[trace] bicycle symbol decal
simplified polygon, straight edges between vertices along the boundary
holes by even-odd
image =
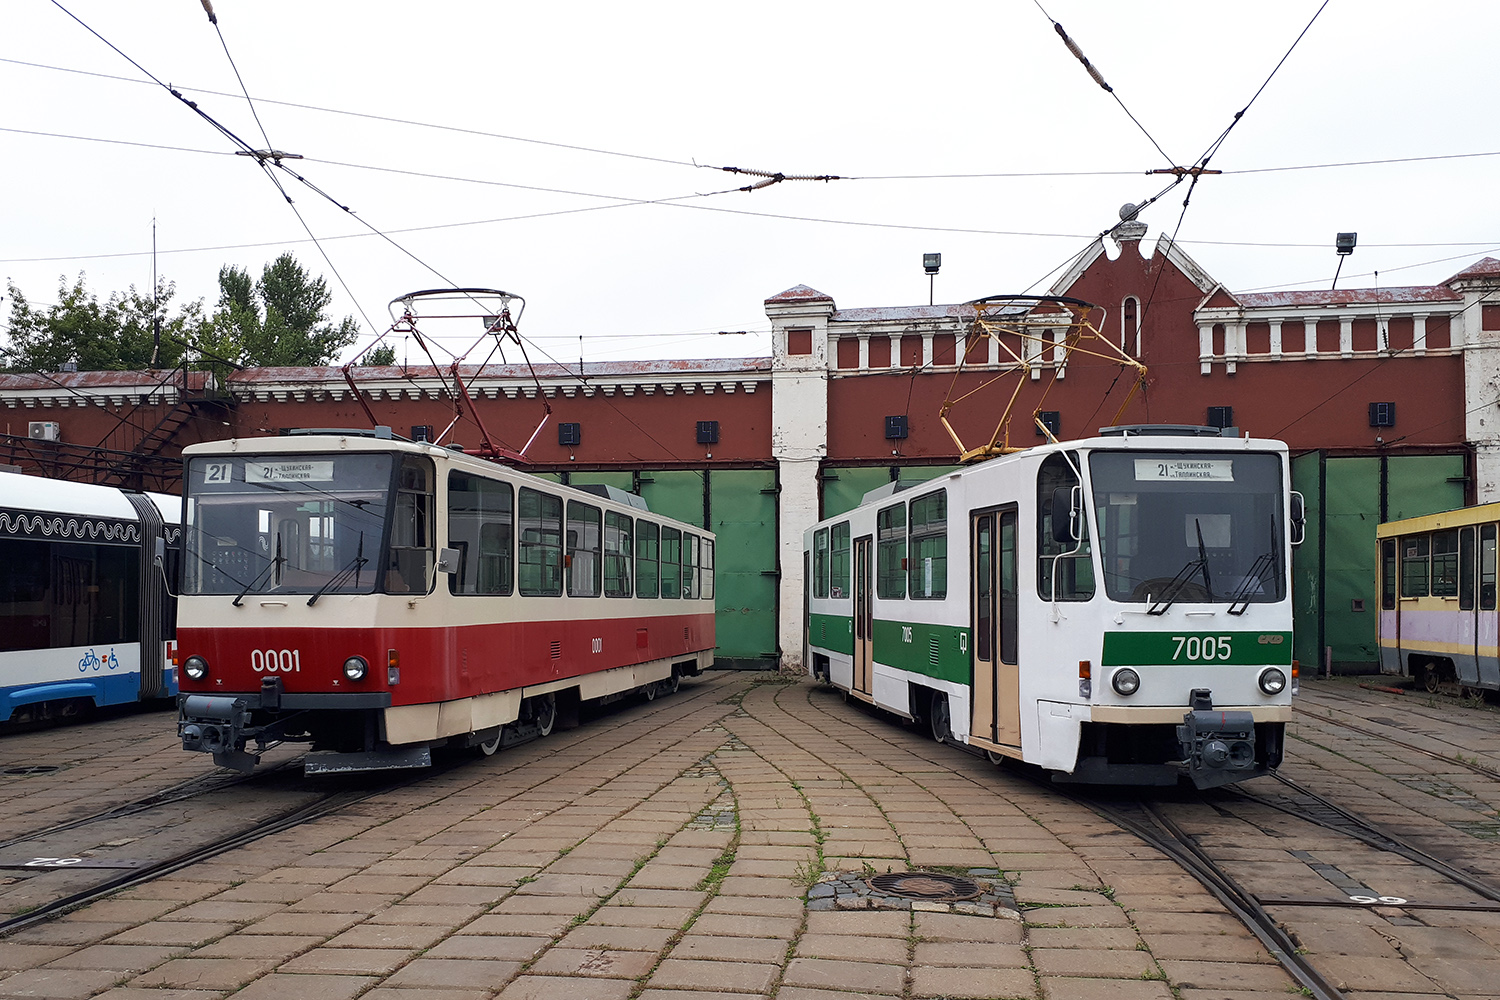
[[[111,648],[109,652],[101,659],[93,649],[89,649],[79,661],[78,666],[80,673],[86,673],[91,669],[96,672],[102,669],[115,670],[121,665],[115,650]]]

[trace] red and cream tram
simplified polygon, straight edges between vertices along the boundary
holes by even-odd
[[[250,771],[265,748],[280,742],[310,742],[306,771],[425,766],[435,746],[473,747],[485,753],[543,735],[575,718],[580,702],[673,692],[682,674],[696,675],[714,662],[714,536],[700,528],[651,514],[638,497],[605,487],[566,487],[435,444],[399,440],[379,427],[373,431],[324,431],[196,445],[185,450],[184,577],[179,616],[179,732],[185,749],[211,753],[219,765]]]

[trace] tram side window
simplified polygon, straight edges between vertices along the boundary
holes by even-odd
[[[830,575],[829,596],[834,599],[844,599],[850,596],[850,578],[852,549],[850,523],[846,521],[832,526],[830,532],[829,575]]]
[[[1469,526],[1459,530],[1459,606],[1461,610],[1474,610],[1475,603],[1475,527]]]
[[[1401,540],[1403,547],[1401,574],[1401,596],[1406,598],[1428,596],[1429,537],[1425,535],[1407,537]]]
[[[528,488],[521,488],[519,498],[519,526],[520,536],[518,570],[520,594],[527,596],[559,596],[562,592],[562,500],[558,497]]]
[[[634,523],[629,515],[607,510],[604,517],[604,594],[609,597],[631,597],[632,562]]]
[[[897,504],[877,512],[877,596],[884,600],[905,598],[907,552],[906,509],[904,504]]]
[[[1017,514],[1013,509],[1002,513],[1000,518],[999,563],[1000,661],[1007,664],[1016,664],[1018,660],[1018,612],[1019,580],[1017,546]]]
[[[1457,529],[1433,533],[1431,544],[1431,595],[1437,597],[1453,597],[1458,595],[1458,534]]]
[[[0,558],[6,567],[6,572],[0,576],[0,651],[43,649],[51,645],[52,597],[50,591],[51,543],[39,540],[13,539],[0,539]]]
[[[404,460],[398,475],[396,501],[392,522],[390,549],[386,569],[386,592],[391,593],[427,593],[433,562],[433,493],[432,470],[427,460],[409,458]],[[306,540],[288,538],[289,551],[296,552],[302,545],[314,543],[314,530],[310,523]],[[324,531],[319,537],[328,537]],[[288,526],[284,521],[283,530]]]
[[[682,553],[684,578],[683,585],[684,596],[689,599],[699,599],[700,595],[701,581],[697,572],[700,540],[698,536],[685,533],[683,539],[683,549]]]
[[[1071,490],[1080,485],[1078,477],[1063,454],[1053,454],[1044,461],[1038,474],[1037,519],[1037,588],[1042,600],[1053,600],[1053,580],[1057,583],[1056,601],[1088,601],[1095,595],[1095,586],[1088,519],[1080,514],[1077,521],[1082,537],[1081,541],[1058,542],[1054,536],[1051,515],[1054,492],[1061,489]],[[1141,526],[1135,523],[1135,506],[1109,504],[1103,512],[1108,537],[1118,540],[1114,557],[1122,562],[1117,571],[1126,579],[1130,578],[1129,560],[1137,554]],[[1081,503],[1083,494],[1081,490],[1075,495]]]
[[[40,540],[8,539],[0,542],[0,556],[8,568],[0,584],[0,651],[7,651],[136,642],[140,639],[139,602],[139,549],[131,547],[47,542]]]
[[[661,530],[660,565],[661,589],[661,598],[681,599],[683,593],[682,566],[682,532],[678,529],[663,526]]]
[[[1396,554],[1397,550],[1397,543],[1395,539],[1384,539],[1381,544],[1381,568],[1382,610],[1393,610],[1396,606],[1398,571]]]
[[[1480,532],[1479,555],[1479,601],[1481,610],[1495,610],[1497,606],[1497,524],[1481,525]]]
[[[635,558],[636,580],[636,593],[639,598],[655,598],[659,596],[659,525],[643,520],[638,520],[637,525],[637,546]]]
[[[473,595],[509,595],[512,591],[512,562],[514,495],[511,484],[459,472],[450,472],[448,489],[448,545],[459,550],[461,555],[458,571],[449,576],[450,593]]]
[[[813,549],[813,598],[828,599],[830,586],[829,579],[830,555],[829,550],[829,529],[824,528],[814,532]]]
[[[567,505],[567,552],[565,561],[568,593],[570,597],[598,597],[601,592],[601,531],[602,513],[599,508],[571,500]]]
[[[714,546],[716,542],[706,538],[701,540],[700,555],[701,598],[707,600],[712,600],[715,596]]]
[[[947,514],[946,491],[940,490],[914,500],[910,503],[910,531],[909,588],[913,599],[941,599],[946,597],[947,563]]]

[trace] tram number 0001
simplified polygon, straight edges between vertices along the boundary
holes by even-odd
[[[1209,636],[1171,636],[1176,645],[1172,658],[1174,662],[1181,660],[1197,662],[1228,661],[1232,654],[1231,642],[1232,636],[1227,635]]]
[[[251,666],[255,672],[280,672],[285,673],[300,672],[300,650],[284,650],[253,650],[251,654]]]

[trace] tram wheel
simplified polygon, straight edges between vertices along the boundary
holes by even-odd
[[[486,757],[494,755],[500,749],[501,741],[501,729],[497,728],[490,739],[482,741],[476,744],[475,747],[481,755]]]
[[[1423,686],[1428,693],[1435,693],[1439,691],[1442,678],[1437,664],[1429,661],[1424,667],[1422,677]]]
[[[1004,756],[993,751],[985,750],[985,757],[987,761],[993,765],[998,766],[1003,764]]]
[[[544,737],[550,735],[554,728],[557,716],[557,710],[555,694],[549,693],[536,699],[534,706],[535,720],[538,726],[538,737]]]
[[[656,699],[658,692],[658,682],[651,682],[642,688],[641,691],[645,701],[651,702]]]
[[[950,718],[948,702],[946,694],[939,692],[933,692],[931,699],[929,717],[932,736],[937,743],[945,743],[951,736]]]
[[[675,667],[673,669],[670,678],[663,683],[662,693],[668,695],[676,693],[680,686],[680,675]]]

